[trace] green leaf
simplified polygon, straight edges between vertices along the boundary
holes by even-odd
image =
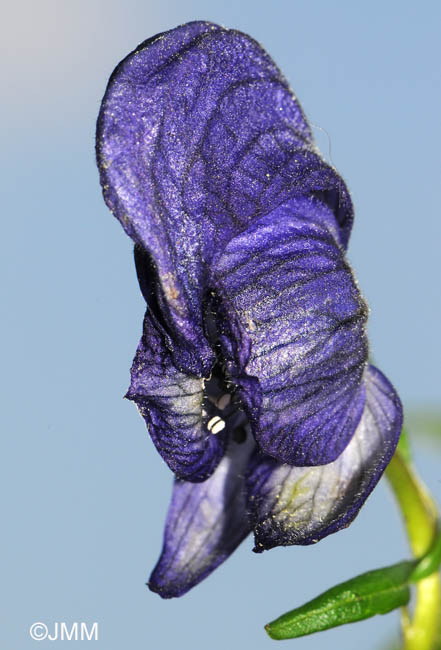
[[[279,640],[299,637],[348,623],[354,622],[368,618],[378,614],[385,614],[397,608],[407,604],[410,598],[409,579],[416,565],[416,561],[406,561],[398,564],[365,573],[340,584],[334,587],[307,603],[283,615],[265,626],[267,632],[271,638]]]

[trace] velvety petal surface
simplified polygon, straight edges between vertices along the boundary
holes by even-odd
[[[180,372],[176,367],[152,314],[147,312],[144,322],[144,332],[136,352],[131,371],[131,384],[126,397],[134,401],[146,423],[148,430],[157,449],[170,468],[177,476],[193,481],[203,481],[212,473],[224,453],[225,443],[225,432],[213,436],[207,429],[207,421],[210,416],[210,404],[204,405],[204,379]]]
[[[237,444],[231,441],[224,457],[213,475],[203,483],[190,483],[177,479],[174,484],[171,502],[167,516],[162,553],[148,583],[151,590],[157,592],[164,598],[169,598],[182,595],[206,577],[230,555],[251,530],[245,507],[246,503],[244,484],[246,468],[255,445],[250,437],[244,444]]]
[[[350,524],[377,483],[394,453],[402,427],[402,408],[397,394],[387,379],[374,366],[369,366],[366,372],[366,402],[361,420],[351,441],[338,459],[332,463],[319,467],[293,467],[278,464],[270,459],[255,458],[248,485],[249,493],[248,505],[255,524],[255,551],[259,552],[279,545],[310,544]]]
[[[367,363],[367,341],[365,333],[367,310],[338,241],[338,229],[332,210],[315,199],[303,198],[289,201],[261,219],[255,220],[246,231],[229,242],[215,266],[213,283],[216,288],[218,321],[222,351],[230,377],[236,385],[258,444],[265,453],[281,462],[300,466],[325,464],[334,461],[348,444],[361,417],[365,399],[362,377]]]
[[[271,210],[291,197],[301,195],[316,195],[332,207],[338,221],[343,244],[347,242],[352,221],[352,207],[346,188],[337,173],[321,159],[313,145],[310,131],[299,105],[276,66],[256,42],[244,34],[204,22],[194,22],[159,35],[145,42],[118,65],[111,78],[102,105],[97,128],[97,157],[105,200],[131,238],[151,256],[152,281],[157,281],[161,295],[157,300],[176,342],[172,354],[183,369],[200,374],[211,368],[212,354],[204,333],[202,305],[206,274],[214,254],[254,218]]]

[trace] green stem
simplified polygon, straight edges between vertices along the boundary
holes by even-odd
[[[413,469],[407,454],[400,445],[386,471],[386,475],[392,488],[401,510],[412,552],[416,558],[422,557],[432,546],[437,537],[438,515],[437,509],[433,499]],[[441,584],[439,570],[416,583],[416,603],[412,617],[406,610],[403,614],[402,622],[404,641],[404,650],[435,650],[439,641],[441,612]]]

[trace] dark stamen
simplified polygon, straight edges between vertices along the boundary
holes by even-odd
[[[242,444],[246,441],[247,435],[247,433],[245,427],[241,426],[236,428],[235,428],[232,434],[232,439],[238,444]]]

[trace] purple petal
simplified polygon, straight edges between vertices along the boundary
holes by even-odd
[[[291,201],[253,224],[228,244],[216,265],[214,282],[220,306],[219,330],[225,358],[229,360],[229,373],[236,384],[257,441],[264,453],[282,462],[298,466],[326,464],[336,459],[349,442],[360,419],[365,399],[362,378],[367,361],[367,342],[365,333],[366,309],[342,250],[335,240],[338,230],[332,211],[316,200],[305,198]]]
[[[171,502],[167,516],[162,553],[148,583],[151,590],[157,592],[164,598],[181,596],[207,576],[232,553],[251,530],[246,511],[245,482],[244,476],[254,444],[250,436],[246,443],[240,444],[230,442],[227,452],[212,476],[203,483],[191,483],[180,480],[175,480]]]
[[[212,473],[223,455],[225,444],[225,434],[211,435],[206,426],[208,412],[204,416],[204,407],[209,408],[204,402],[204,380],[198,377],[182,373],[177,369],[149,311],[144,321],[144,334],[138,346],[131,370],[131,385],[126,397],[135,402],[147,425],[149,432],[158,451],[176,475],[191,481],[203,481]]]
[[[293,467],[278,464],[271,459],[255,460],[254,467],[249,476],[249,508],[255,524],[256,553],[279,545],[310,544],[350,524],[379,480],[394,453],[402,427],[402,407],[396,392],[382,373],[370,365],[366,372],[366,402],[362,417],[352,440],[338,459],[332,463],[319,467]]]
[[[346,189],[338,174],[316,154],[309,127],[298,104],[278,69],[261,47],[246,35],[205,22],[188,24],[148,40],[119,64],[112,76],[104,97],[97,127],[97,156],[105,200],[128,234],[149,256],[162,296],[158,301],[176,341],[172,354],[179,365],[191,372],[206,372],[212,360],[203,329],[202,302],[206,275],[214,253],[258,215],[268,212],[291,197],[302,194],[318,196],[332,207],[340,224],[343,243],[347,242],[352,221],[352,206]]]

